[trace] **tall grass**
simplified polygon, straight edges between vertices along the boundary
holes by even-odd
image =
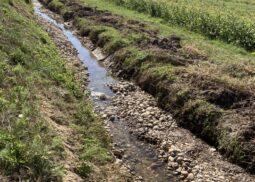
[[[154,17],[158,17],[162,18],[166,21],[171,24],[176,25],[187,28],[189,30],[203,34],[213,39],[219,39],[229,43],[235,44],[245,48],[250,51],[255,50],[255,24],[251,23],[250,21],[246,21],[233,13],[235,12],[222,13],[216,10],[214,12],[198,7],[193,7],[190,5],[185,5],[182,3],[173,3],[165,1],[145,0],[107,0],[128,8],[134,10],[148,14]]]

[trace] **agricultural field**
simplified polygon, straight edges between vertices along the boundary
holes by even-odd
[[[201,33],[205,35],[210,38],[214,38],[218,39],[241,46],[250,51],[254,50],[255,44],[255,34],[254,15],[254,11],[255,7],[254,2],[240,1],[212,1],[208,0],[204,1],[195,1],[183,0],[179,1],[163,0],[158,1],[150,0],[109,0],[115,3],[137,11],[142,12],[149,14],[154,17],[158,17],[162,18],[167,22],[172,25],[176,25],[187,28],[192,31]]]

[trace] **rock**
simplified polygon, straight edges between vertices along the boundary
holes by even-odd
[[[141,176],[139,176],[134,180],[139,181],[143,181],[143,177]]]
[[[182,172],[181,170],[181,173],[183,176],[187,176],[188,174],[188,172],[183,170]]]
[[[107,117],[107,114],[103,114],[102,117],[104,119],[108,118]]]
[[[176,171],[176,172],[181,173],[182,169],[180,166]]]
[[[179,163],[180,163],[184,160],[183,159],[182,157],[178,157],[176,161]]]
[[[194,175],[191,173],[189,173],[187,177],[188,180],[193,180],[194,179]]]
[[[167,161],[174,162],[175,158],[171,156],[169,156],[168,159],[169,160]]]
[[[115,120],[115,116],[111,116],[110,119],[111,122],[114,122]]]
[[[176,176],[179,174],[178,172],[174,171],[171,173]]]
[[[211,151],[209,152],[216,152],[216,150],[217,149],[213,148],[208,149]]]
[[[123,161],[119,159],[116,159],[115,162],[115,164],[120,165]]]
[[[113,153],[118,159],[121,159],[123,157],[124,153],[124,151],[122,150],[115,149],[114,148]]]
[[[108,56],[105,56],[102,52],[100,48],[97,48],[92,52],[94,56],[95,56],[98,61],[102,61],[106,59],[105,58]]]
[[[180,150],[176,147],[173,145],[169,148],[169,153],[174,152],[180,152]]]
[[[104,93],[98,92],[92,92],[92,94],[91,95],[100,99],[101,100],[106,100],[107,98],[107,97]]]
[[[179,164],[178,166],[178,163],[174,162],[170,162],[169,164],[168,162],[168,166],[169,166],[175,169],[178,168]]]
[[[105,94],[102,93],[97,97],[101,100],[106,100],[107,98]]]
[[[154,125],[153,130],[159,130],[159,126],[155,126]]]

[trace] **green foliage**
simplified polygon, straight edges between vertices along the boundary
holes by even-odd
[[[113,40],[108,44],[104,47],[104,50],[108,53],[112,54],[116,52],[118,50],[128,45],[127,41],[124,40],[120,38],[121,39],[115,39]]]
[[[8,66],[4,61],[0,61],[0,86],[1,84],[2,83],[6,73]]]
[[[219,147],[220,150],[224,150],[225,155],[229,157],[231,161],[236,162],[243,163],[241,162],[245,161],[245,155],[243,146],[240,145],[240,140],[239,142],[238,137],[234,136],[230,136],[229,137],[228,132],[224,131],[219,135],[218,143]]]
[[[78,135],[80,135],[82,143],[82,148],[79,153],[79,161],[76,167],[78,173],[84,177],[88,177],[93,170],[93,165],[103,165],[112,160],[112,155],[108,152],[109,144],[109,136],[105,131],[102,124],[100,119],[92,112],[92,106],[88,103],[81,102],[78,106],[75,114],[74,127]]]
[[[42,133],[40,134],[42,127],[45,128],[45,126],[38,124],[40,123],[34,125],[23,120],[18,122],[17,125],[13,126],[12,131],[10,132],[0,131],[0,166],[5,170],[7,174],[12,174],[22,169],[25,170],[30,169],[34,176],[32,177],[28,177],[22,176],[22,178],[28,178],[32,179],[43,178],[44,180],[57,179],[61,177],[55,174],[57,171],[58,166],[54,163],[53,156],[49,155],[49,150],[46,144],[45,147],[44,134]],[[31,131],[27,131],[26,128],[31,128],[31,124],[34,127]]]
[[[84,142],[84,148],[82,153],[80,157],[81,160],[84,161],[96,162],[97,163],[104,164],[106,162],[111,160],[112,158],[110,154],[108,153],[107,149],[106,149],[99,143],[101,142],[97,140],[99,139],[92,138],[94,139],[86,139]]]
[[[7,100],[1,97],[0,98],[0,112],[2,112],[8,107],[9,103]]]
[[[103,145],[102,145],[101,141],[95,138],[85,138],[83,148],[80,155],[80,160],[77,167],[77,170],[79,174],[85,177],[88,177],[93,170],[93,164],[99,165],[103,165],[112,160],[112,157],[108,151],[108,149]]]
[[[77,171],[81,176],[88,177],[92,171],[93,170],[92,168],[92,164],[89,162],[85,161],[81,161],[78,165],[77,167]]]
[[[153,62],[149,62],[142,65],[142,70],[151,76],[151,77],[156,78],[167,78],[168,81],[174,81],[176,79],[176,75],[175,75],[173,66],[169,64],[168,65],[164,64],[155,64],[154,61]]]
[[[91,124],[91,123],[95,121],[95,115],[92,111],[92,106],[90,104],[84,103],[80,103],[79,108],[78,106],[78,110],[75,115],[75,121],[74,123],[78,125],[87,126]]]
[[[65,151],[64,146],[62,139],[58,137],[54,137],[52,141],[51,149],[57,153],[62,156],[64,156]]]
[[[188,100],[189,96],[191,93],[190,88],[186,87],[187,88],[183,88],[177,92],[176,96],[177,98],[177,102],[180,101],[178,102],[182,103]]]
[[[56,12],[60,13],[61,9],[65,6],[64,5],[61,1],[57,0],[52,0],[48,5],[51,10]]]
[[[11,53],[10,57],[11,64],[15,65],[19,64],[24,65],[25,63],[26,58],[24,53],[19,49],[16,49],[15,52]]]
[[[216,128],[218,120],[223,112],[223,111],[212,104],[200,99],[195,99],[197,100],[190,100],[186,102],[180,113],[179,117],[181,117],[183,126],[187,127],[192,131],[199,134],[200,135],[210,141],[214,141],[217,137],[216,131],[217,132]]]
[[[219,13],[217,9],[213,11],[209,11],[205,8],[200,5],[202,4],[197,4],[197,6],[190,6],[188,2],[184,3],[177,3],[173,1],[167,1],[141,0],[129,0],[125,1],[121,0],[108,0],[122,6],[135,10],[139,12],[143,12],[149,14],[154,17],[158,17],[162,18],[171,24],[172,24],[188,28],[189,30],[201,33],[211,38],[220,39],[230,43],[236,44],[241,46],[249,50],[254,50],[255,44],[255,26],[254,24],[240,18],[232,12],[228,13]]]

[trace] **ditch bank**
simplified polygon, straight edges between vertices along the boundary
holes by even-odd
[[[148,25],[142,22],[127,20],[123,17],[91,7],[86,6],[79,2],[41,0],[41,2],[54,12],[61,14],[66,21],[72,22],[73,26],[78,30],[81,37],[88,37],[94,44],[93,50],[98,46],[108,55],[104,61],[115,74],[126,79],[132,79],[136,81],[140,87],[157,98],[158,104],[167,111],[171,112],[176,119],[178,125],[188,129],[209,143],[213,145],[232,162],[238,164],[251,173],[255,171],[255,147],[254,142],[255,132],[254,119],[255,121],[254,111],[255,107],[254,100],[254,93],[244,88],[230,84],[214,77],[198,73],[189,73],[186,68],[193,64],[206,61],[206,56],[196,51],[189,51],[181,49],[181,37],[175,36],[162,38],[157,35],[157,30],[151,30]],[[168,72],[166,75],[164,71],[166,64]],[[131,38],[126,36],[134,34]]]

